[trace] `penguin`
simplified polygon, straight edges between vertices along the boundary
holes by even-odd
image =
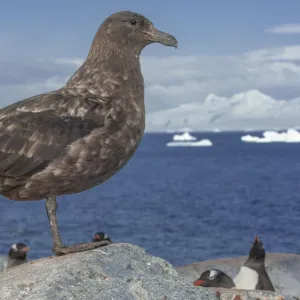
[[[104,241],[104,240],[109,242],[112,243],[112,242],[108,235],[103,232],[97,232],[96,234],[95,232],[92,242],[97,242]]]
[[[234,288],[233,287],[235,286],[233,280],[226,274],[222,271],[217,269],[211,269],[204,271],[201,275],[198,280],[194,281],[193,284],[194,286],[211,287]]]
[[[240,269],[239,272],[234,279],[235,288],[238,289],[259,290],[276,291],[267,273],[265,266],[265,259],[266,253],[262,242],[256,236],[252,245],[250,249],[248,258],[244,264]]]
[[[23,264],[27,262],[27,254],[30,249],[28,246],[22,243],[18,243],[12,245],[8,253],[8,257],[7,262],[6,269]]]

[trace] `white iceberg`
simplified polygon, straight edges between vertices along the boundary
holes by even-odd
[[[285,132],[267,131],[263,132],[263,137],[261,137],[249,135],[242,136],[241,139],[243,142],[262,143],[280,142],[289,143],[300,143],[300,132],[294,129],[288,129],[287,132]]]
[[[171,141],[173,142],[168,142],[166,145],[169,147],[208,147],[213,145],[213,144],[210,140],[206,139],[202,139],[204,140],[194,141],[196,142],[190,141],[184,142],[176,141],[178,142]]]
[[[189,134],[191,133],[187,132],[182,133],[184,134],[175,134],[173,137],[173,141],[194,141],[197,139],[193,136]]]

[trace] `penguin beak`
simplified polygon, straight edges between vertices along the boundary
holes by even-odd
[[[193,285],[196,286],[204,286],[205,283],[207,283],[203,280],[199,280],[201,279],[194,281]]]
[[[31,248],[27,246],[27,247],[22,248],[21,251],[27,253],[30,249]]]

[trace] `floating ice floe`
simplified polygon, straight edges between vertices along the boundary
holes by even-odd
[[[197,139],[188,132],[184,132],[183,134],[175,134],[173,137],[173,141],[194,141]]]
[[[176,141],[168,142],[166,145],[169,147],[205,147],[212,146],[213,144],[210,140],[206,139],[202,139],[204,140],[195,141],[195,142],[190,141],[182,142],[174,142]]]
[[[280,142],[289,143],[300,143],[300,132],[294,129],[288,129],[287,132],[266,131],[262,133],[263,137],[261,137],[249,135],[242,136],[241,139],[243,142],[262,143]]]

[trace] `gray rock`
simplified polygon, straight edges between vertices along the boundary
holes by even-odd
[[[277,292],[287,297],[286,299],[300,299],[300,255],[280,253],[267,253],[266,260],[266,268],[268,273]],[[194,263],[186,266],[176,268],[179,274],[185,278],[188,282],[192,282],[200,277],[201,273],[210,268],[218,268],[233,278],[237,274],[240,267],[245,261],[247,259],[246,255],[241,257],[206,261]]]
[[[234,295],[239,294],[241,300],[245,299],[249,300],[266,297],[271,300],[279,299],[275,293],[238,291],[230,290],[222,291],[219,298],[215,291],[199,287],[195,287],[181,277],[171,265],[162,259],[148,255],[142,248],[128,244],[112,244],[105,247],[86,252],[76,253],[65,256],[44,258],[5,270],[0,273],[0,300],[103,300],[202,300],[233,299]]]

